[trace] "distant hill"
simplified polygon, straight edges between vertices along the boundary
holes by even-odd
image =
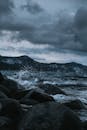
[[[71,75],[72,77],[72,75],[76,76],[74,75],[79,76],[87,76],[87,66],[85,66],[81,64],[73,62],[69,63],[62,64],[58,63],[48,63],[50,64],[44,63],[40,63],[27,56],[13,57],[0,56],[0,70],[24,70],[22,69],[26,70],[25,69],[29,70],[31,69],[37,71],[48,71],[57,72],[62,75]]]

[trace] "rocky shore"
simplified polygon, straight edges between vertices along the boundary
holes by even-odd
[[[87,109],[87,104],[82,103],[80,100],[67,101],[64,103],[58,102],[50,95],[59,94],[67,95],[67,93],[60,89],[58,86],[54,85],[38,83],[38,84],[35,89],[26,90],[19,84],[16,82],[8,78],[0,73],[0,130],[87,130],[87,121],[82,122],[80,119],[78,114],[77,111],[79,111],[83,109]]]

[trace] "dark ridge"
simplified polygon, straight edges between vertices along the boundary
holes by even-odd
[[[65,74],[70,73],[71,73],[72,76],[74,73],[75,77],[76,75],[77,77],[79,72],[80,74],[79,76],[83,76],[85,73],[87,76],[87,66],[77,63],[73,62],[67,63],[62,64],[64,63],[40,63],[27,56],[14,57],[0,56],[0,70],[21,70],[25,69],[29,70],[30,69],[38,71],[51,71],[55,72],[56,71],[64,73],[62,74],[67,73]]]
[[[75,62],[69,62],[67,63],[50,63],[50,65],[59,65],[72,66],[83,66],[87,67],[86,65],[83,65],[79,63]]]

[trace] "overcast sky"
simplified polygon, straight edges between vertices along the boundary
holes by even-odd
[[[86,62],[87,56],[87,9],[86,4],[87,6],[87,0],[0,0],[0,54],[3,55],[13,55],[11,56],[23,55],[25,54],[30,56],[33,58],[42,62],[68,62],[72,61],[79,62],[85,64],[87,64],[87,60]]]

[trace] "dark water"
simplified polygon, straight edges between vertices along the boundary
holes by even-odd
[[[52,84],[56,84],[69,95],[67,96],[59,94],[53,96],[55,99],[57,101],[63,103],[61,102],[65,102],[69,100],[80,99],[83,103],[87,104],[87,77],[83,78],[85,77],[69,77],[71,76],[63,77],[63,76],[58,74],[58,72],[39,72],[35,71],[37,72],[30,70],[32,71],[23,70],[21,71],[2,71],[3,74],[7,75],[7,77],[16,81],[20,84],[27,89],[35,88],[35,87],[38,83],[39,81],[43,81],[44,84],[48,83]],[[87,110],[80,110],[82,111],[78,111],[79,117],[80,115],[81,120],[87,120]]]

